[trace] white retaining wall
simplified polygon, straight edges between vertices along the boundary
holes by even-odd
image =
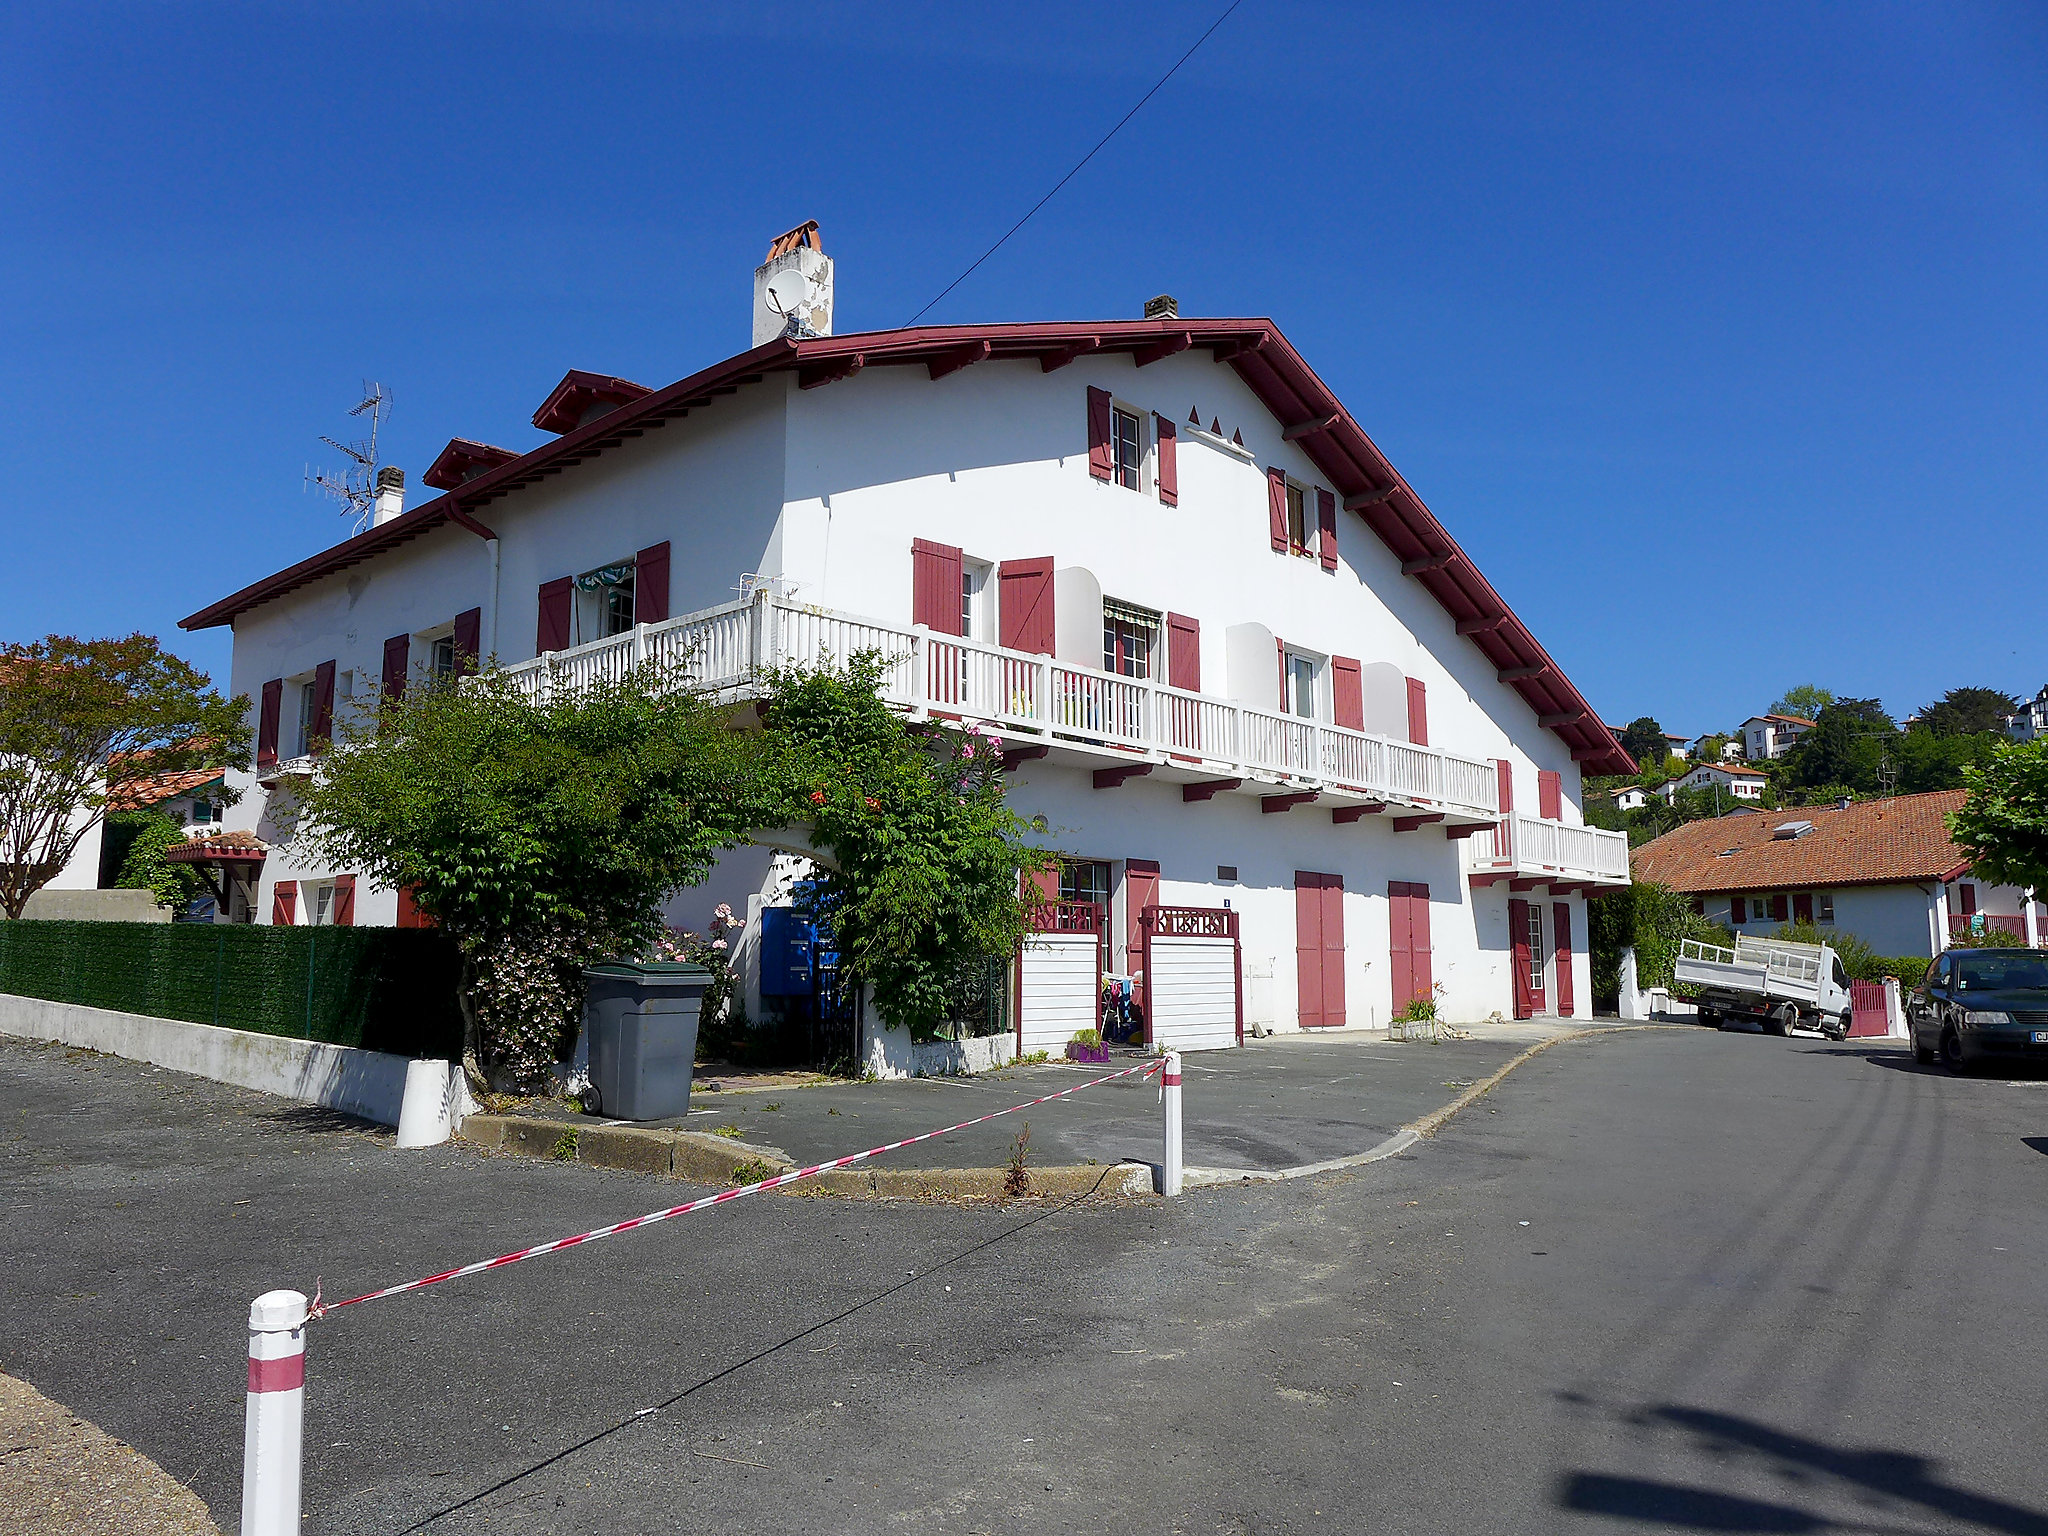
[[[914,1042],[903,1026],[883,1026],[871,1021],[863,1026],[862,1066],[876,1078],[891,1079],[972,1074],[1010,1063],[1016,1056],[1014,1032],[959,1041]]]
[[[0,993],[0,1034],[77,1046],[348,1113],[381,1124],[398,1124],[409,1063],[404,1056]],[[458,1126],[471,1105],[466,1092],[456,1090],[453,1122]]]

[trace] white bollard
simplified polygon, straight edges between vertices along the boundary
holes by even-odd
[[[1183,1191],[1183,1168],[1181,1077],[1181,1057],[1179,1052],[1170,1051],[1165,1055],[1161,1081],[1163,1125],[1162,1194],[1169,1197],[1177,1196]]]
[[[445,1060],[417,1059],[408,1063],[396,1140],[397,1147],[404,1149],[437,1146],[449,1140],[452,1129],[454,1086],[458,1069]]]
[[[300,1521],[305,1326],[308,1314],[307,1298],[297,1291],[277,1289],[258,1298],[251,1304],[241,1536],[298,1536]]]

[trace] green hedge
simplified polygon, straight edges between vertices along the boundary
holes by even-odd
[[[437,931],[369,928],[0,920],[0,992],[413,1056],[455,1059],[463,1033],[457,994],[461,964],[452,944]]]

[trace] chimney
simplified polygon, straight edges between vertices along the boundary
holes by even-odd
[[[755,270],[751,344],[757,347],[784,335],[800,338],[832,335],[833,291],[833,263],[822,252],[817,221],[812,220],[776,238],[770,245],[765,262]],[[774,284],[776,302],[771,304],[770,284]]]
[[[1143,311],[1145,319],[1178,319],[1177,300],[1171,294],[1161,294],[1147,301]]]
[[[400,467],[386,465],[378,469],[376,476],[372,526],[380,526],[398,517],[404,509],[404,472]]]

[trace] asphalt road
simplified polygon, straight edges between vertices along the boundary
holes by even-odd
[[[1197,1191],[1171,1206],[987,1210],[768,1198],[331,1317],[314,1328],[308,1394],[308,1532],[1163,1532],[2048,1531],[2048,1474],[2041,1462],[2048,1084],[1951,1079],[1891,1050],[1671,1029],[1565,1044],[1536,1059],[1415,1153],[1330,1178]],[[224,1524],[235,1519],[245,1302],[268,1285],[324,1277],[330,1297],[654,1205],[676,1186],[593,1169],[448,1151],[416,1155],[231,1089],[0,1042],[0,1364],[190,1478]]]

